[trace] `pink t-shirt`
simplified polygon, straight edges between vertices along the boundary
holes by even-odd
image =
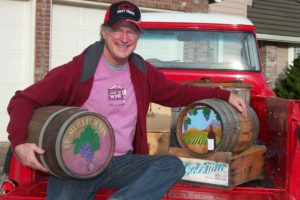
[[[118,69],[114,68],[108,64],[103,55],[99,62],[94,76],[94,80],[91,92],[89,97],[85,103],[81,107],[90,111],[98,113],[104,116],[110,123],[114,130],[116,142],[114,155],[117,156],[123,155],[133,150],[132,142],[134,138],[137,118],[137,107],[136,98],[133,85],[131,81],[131,76],[128,63],[122,68]]]

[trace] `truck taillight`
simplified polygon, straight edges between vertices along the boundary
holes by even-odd
[[[6,180],[2,183],[0,191],[0,196],[2,196],[6,195],[14,190],[18,185],[16,181],[12,180]]]

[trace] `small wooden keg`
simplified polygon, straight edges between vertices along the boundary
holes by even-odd
[[[51,106],[40,108],[34,111],[32,118],[30,122],[28,131],[29,133],[28,142],[35,143],[40,147],[45,150],[45,153],[37,156],[39,161],[47,168],[50,174],[61,177],[70,177],[80,179],[85,179],[94,177],[101,173],[107,166],[110,162],[112,158],[115,146],[115,140],[112,127],[104,117],[96,113],[91,112],[75,107]]]
[[[237,110],[225,101],[218,99],[207,99],[192,103],[184,108],[179,115],[177,126],[177,139],[181,147],[185,149],[186,152],[195,157],[207,157],[216,151],[233,152],[240,152],[251,146],[258,136],[259,130],[259,122],[255,112],[248,104],[247,107],[248,117],[244,118]],[[214,135],[214,144],[213,148],[209,148],[209,135]],[[214,132],[209,134],[208,135],[209,131]]]

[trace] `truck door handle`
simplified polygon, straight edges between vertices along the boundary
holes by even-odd
[[[202,83],[203,82],[211,82],[211,78],[209,77],[204,77],[200,79]]]

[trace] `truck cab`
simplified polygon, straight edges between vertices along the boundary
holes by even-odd
[[[175,184],[165,196],[164,199],[217,199],[224,200],[241,199],[256,200],[275,199],[285,200],[300,199],[300,191],[297,186],[300,182],[300,156],[299,137],[300,129],[299,125],[300,117],[299,101],[278,98],[270,88],[262,71],[258,46],[256,38],[255,26],[246,18],[235,16],[215,14],[168,12],[170,13],[144,13],[142,17],[143,34],[141,35],[135,52],[139,54],[147,61],[164,73],[167,78],[182,83],[196,81],[214,84],[220,86],[225,83],[239,83],[249,86],[249,95],[244,98],[255,111],[259,119],[260,132],[256,143],[265,145],[267,149],[265,164],[265,178],[237,186],[229,190],[198,186],[197,184],[187,184],[181,183]],[[18,183],[18,187],[5,194],[3,199],[42,199],[46,196],[47,175],[22,166],[15,157],[11,158],[8,179]],[[106,199],[115,190],[111,189],[101,189],[94,199]],[[241,88],[234,88],[238,91]]]
[[[169,78],[179,82],[197,80],[204,80],[212,82],[222,82],[239,81],[244,83],[253,85],[251,92],[252,95],[274,96],[274,93],[270,90],[262,73],[258,48],[255,33],[255,27],[248,19],[240,17],[216,14],[170,13],[159,14],[155,13],[147,13],[143,15],[143,27],[146,31],[141,36],[137,47],[136,52],[142,55],[145,59],[158,68]]]

